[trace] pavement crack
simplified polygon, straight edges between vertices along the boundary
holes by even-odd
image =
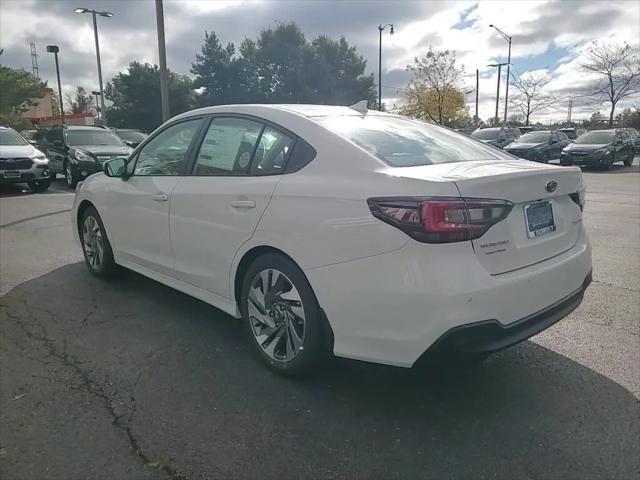
[[[128,413],[119,413],[113,398],[106,392],[104,386],[91,377],[92,369],[82,368],[91,362],[82,362],[67,350],[67,340],[63,341],[62,351],[57,347],[55,340],[49,337],[44,327],[38,323],[25,300],[26,312],[32,321],[28,323],[21,319],[19,315],[9,310],[6,305],[0,305],[0,311],[4,312],[7,318],[21,330],[27,338],[42,345],[47,353],[45,358],[55,358],[65,366],[71,369],[79,381],[74,385],[67,382],[62,382],[66,387],[75,390],[84,390],[100,400],[112,419],[112,425],[124,433],[130,445],[131,450],[147,468],[154,469],[164,473],[171,480],[186,480],[186,476],[170,465],[154,461],[143,450],[138,439],[132,430],[131,423],[137,407],[135,396],[135,390],[141,377],[142,373],[138,375],[129,394],[131,405]],[[12,342],[24,352],[25,348],[12,338]],[[109,383],[107,376],[104,383]]]

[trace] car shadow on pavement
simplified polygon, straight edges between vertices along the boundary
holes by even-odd
[[[240,323],[212,307],[129,271],[107,282],[92,277],[82,264],[71,264],[18,286],[0,300],[0,359],[3,366],[0,391],[2,472],[9,479],[29,472],[33,478],[70,478],[75,471],[99,472],[87,479],[122,475],[116,468],[122,462],[103,453],[103,444],[115,430],[125,449],[146,470],[177,478],[631,478],[639,472],[640,429],[639,402],[630,392],[602,375],[529,341],[505,351],[476,368],[439,375],[338,359],[311,377],[296,379],[278,377],[259,364],[245,343]],[[38,456],[25,456],[24,451],[38,451]],[[93,405],[86,397],[100,400]]]

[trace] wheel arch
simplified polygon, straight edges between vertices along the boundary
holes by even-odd
[[[94,204],[90,201],[86,199],[83,199],[77,208],[76,221],[78,232],[79,235],[80,233],[81,223],[81,219],[83,214],[86,210],[87,208],[92,207],[97,210],[97,209]]]
[[[253,261],[260,256],[269,253],[275,253],[284,256],[293,262],[304,273],[304,271],[298,262],[284,251],[275,247],[268,245],[258,245],[250,248],[244,253],[238,263],[233,277],[232,294],[237,306],[237,311],[241,312],[240,304],[241,296],[242,284],[246,271]],[[334,342],[334,335],[333,330],[324,310],[320,304],[316,296],[321,314],[321,320],[325,347],[328,352],[333,352]],[[307,277],[307,280],[311,286],[313,292],[313,286]]]

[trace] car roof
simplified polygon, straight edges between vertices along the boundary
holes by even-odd
[[[206,107],[190,111],[178,116],[182,118],[200,114],[227,113],[241,112],[246,113],[252,111],[256,113],[277,112],[287,112],[306,117],[339,116],[360,116],[364,114],[350,107],[344,106],[301,104],[232,104]],[[374,115],[395,116],[384,112],[380,112],[376,110],[367,110],[366,115]]]
[[[605,132],[616,133],[616,130],[614,129],[603,129],[599,130],[593,130],[587,133],[601,133]]]

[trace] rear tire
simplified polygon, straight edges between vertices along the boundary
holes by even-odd
[[[113,275],[117,270],[117,266],[114,260],[113,255],[112,248],[106,234],[106,231],[99,215],[95,208],[91,206],[86,208],[83,212],[78,226],[80,239],[86,264],[92,274],[98,277],[107,277]]]
[[[267,366],[277,373],[284,375],[297,375],[309,372],[319,365],[327,356],[325,340],[325,327],[321,311],[314,293],[302,270],[288,257],[275,253],[268,253],[258,257],[247,269],[242,284],[240,303],[245,332],[254,351]]]
[[[28,184],[32,191],[36,193],[41,193],[45,191],[49,188],[51,182],[50,178],[45,180],[37,180],[29,182]]]

